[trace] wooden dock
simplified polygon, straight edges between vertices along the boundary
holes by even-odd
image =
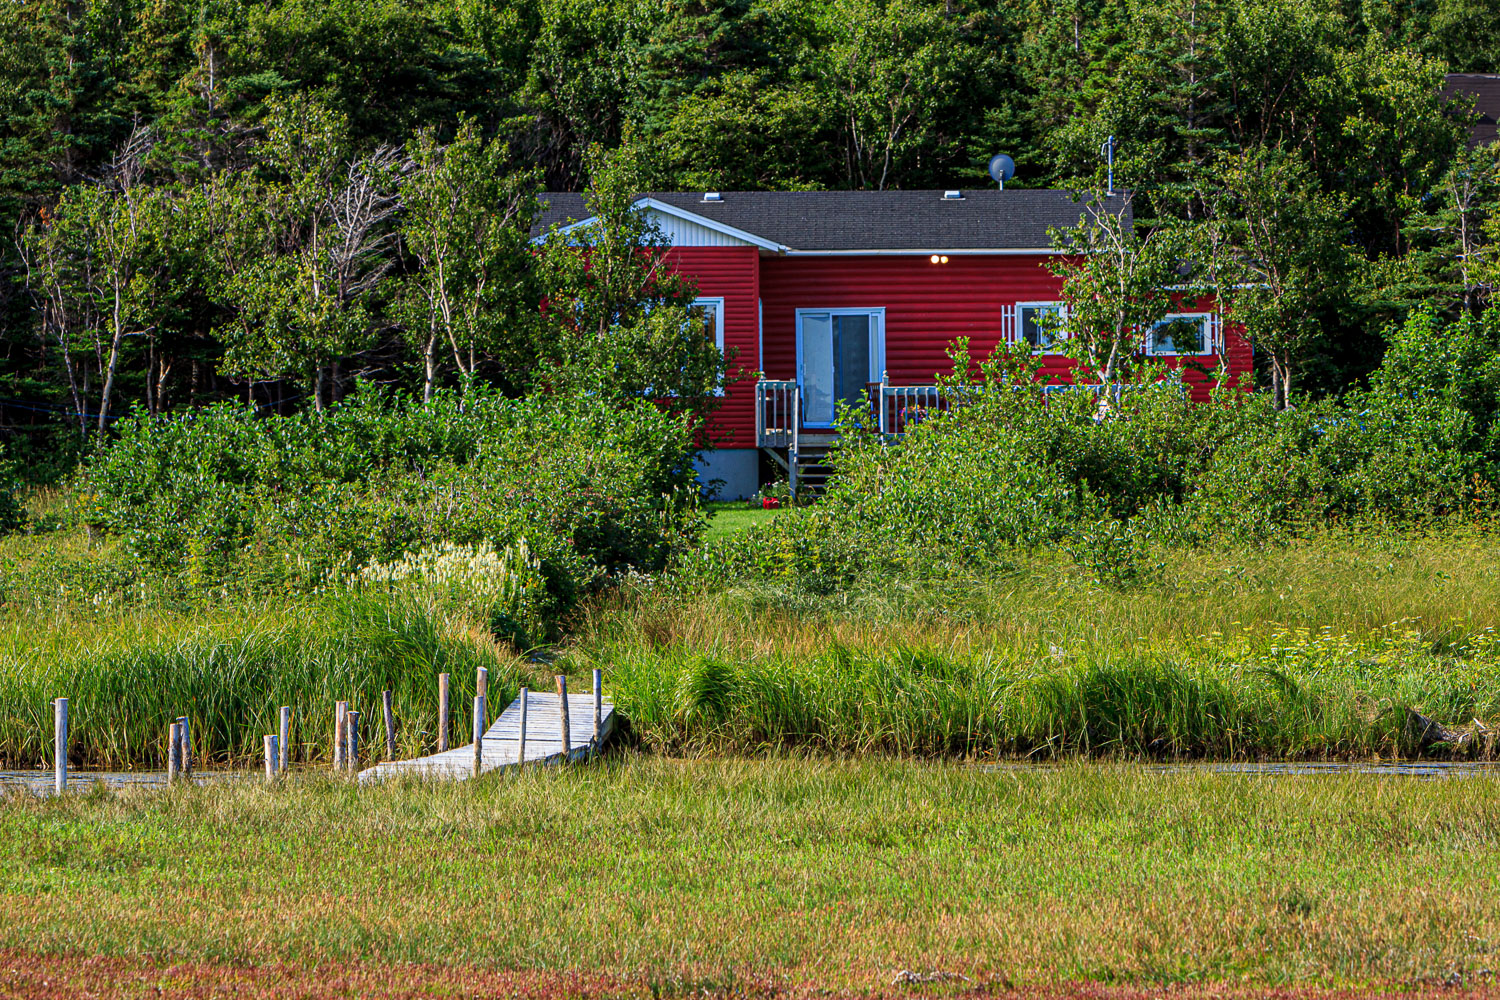
[[[531,691],[526,697],[525,765],[551,764],[584,758],[596,751],[610,735],[616,721],[612,702],[602,698],[598,733],[594,725],[595,697],[592,693],[568,695],[569,737],[566,749],[563,744],[559,694]],[[473,742],[421,758],[379,763],[358,773],[358,781],[365,784],[407,776],[446,780],[464,780],[476,776]],[[521,698],[514,700],[484,733],[481,757],[481,772],[518,766],[522,709]]]

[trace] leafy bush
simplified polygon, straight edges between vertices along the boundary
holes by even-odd
[[[719,579],[741,575],[795,580],[812,591],[828,590],[866,572],[932,574],[1001,563],[1017,550],[1060,545],[1094,580],[1118,587],[1154,578],[1150,545],[1228,537],[1261,541],[1321,524],[1345,521],[1413,522],[1435,517],[1491,515],[1500,453],[1500,314],[1446,325],[1419,313],[1393,334],[1390,355],[1366,391],[1277,412],[1265,396],[1221,386],[1206,404],[1190,403],[1174,372],[1148,372],[1148,381],[1105,393],[1085,386],[1050,395],[1034,382],[1031,362],[1001,353],[980,364],[978,381],[956,376],[946,386],[951,405],[894,438],[878,435],[846,413],[832,461],[837,473],[817,508],[791,511],[771,523],[713,542],[685,564],[690,576]],[[961,351],[955,351],[956,372],[970,369]]]
[[[630,569],[656,570],[701,527],[691,464],[692,440],[687,422],[662,413],[648,403],[613,405],[553,396],[514,401],[485,393],[440,394],[426,405],[372,389],[324,412],[262,418],[229,404],[170,418],[136,416],[122,423],[119,439],[95,456],[77,479],[76,502],[80,517],[103,531],[120,535],[131,554],[148,566],[200,588],[312,589],[330,577],[446,543],[502,550],[523,538],[546,583],[546,604],[528,610],[551,622],[608,574]]]

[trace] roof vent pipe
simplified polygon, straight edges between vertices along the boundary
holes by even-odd
[[[706,202],[720,202],[723,200],[720,192],[714,191],[704,192],[703,201]]]
[[[963,195],[961,190],[945,190],[943,194],[943,200],[963,200]]]

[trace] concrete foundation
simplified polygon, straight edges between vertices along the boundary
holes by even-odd
[[[759,453],[757,449],[716,449],[703,452],[695,463],[700,481],[706,489],[714,486],[718,487],[717,498],[724,500],[745,500],[759,490]]]

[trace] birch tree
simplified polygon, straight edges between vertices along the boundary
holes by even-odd
[[[309,388],[315,410],[325,407],[330,374],[336,379],[340,360],[365,348],[375,325],[373,302],[395,262],[393,219],[398,208],[397,183],[400,159],[393,147],[380,147],[365,157],[347,160],[347,124],[342,116],[304,96],[274,103],[267,139],[256,155],[273,179],[254,192],[240,191],[264,202],[264,208],[250,215],[258,227],[258,246],[228,277],[221,299],[238,316],[226,352],[226,368],[247,377],[297,377]]]
[[[1216,189],[1206,197],[1217,236],[1214,293],[1225,317],[1241,326],[1269,367],[1273,404],[1279,409],[1290,407],[1300,365],[1322,331],[1322,316],[1344,287],[1354,258],[1346,240],[1348,225],[1343,199],[1323,192],[1309,166],[1294,152],[1257,148],[1226,158],[1217,172]]]
[[[452,143],[440,145],[433,130],[422,131],[409,146],[410,169],[401,184],[402,212],[400,235],[418,270],[405,281],[397,309],[406,336],[421,357],[424,401],[428,400],[449,365],[466,382],[474,377],[481,361],[501,355],[504,368],[519,368],[534,359],[530,336],[539,300],[531,267],[530,229],[537,210],[534,177],[509,170],[506,147],[498,141],[485,142],[472,121],[464,123]]]
[[[1075,228],[1053,231],[1053,245],[1061,254],[1049,260],[1047,268],[1063,279],[1060,295],[1067,308],[1066,336],[1058,341],[1058,348],[1077,360],[1088,373],[1109,384],[1132,378],[1152,327],[1174,308],[1170,288],[1181,280],[1180,270],[1187,244],[1184,234],[1176,228],[1163,228],[1141,235],[1131,223],[1131,194],[1107,198],[1097,192],[1085,198],[1082,218]]]

